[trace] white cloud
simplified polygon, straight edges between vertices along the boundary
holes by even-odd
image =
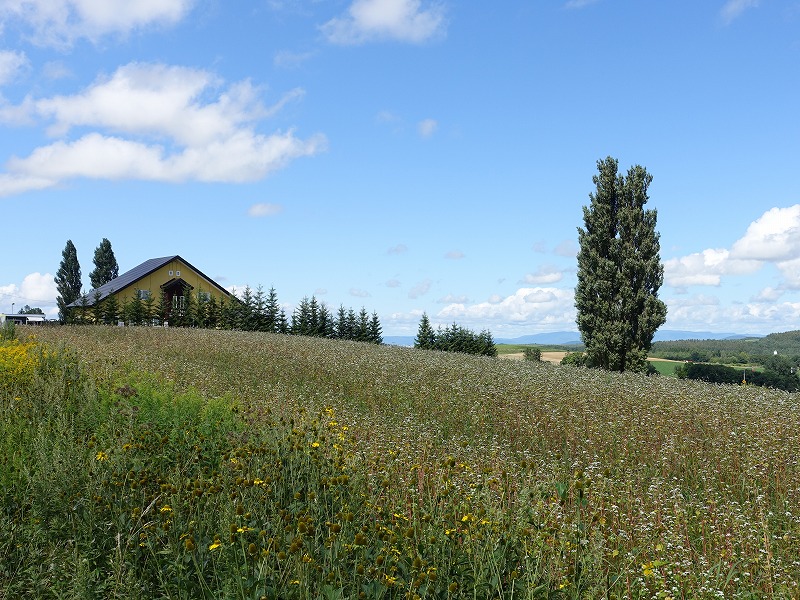
[[[573,329],[575,326],[574,291],[549,287],[519,288],[514,294],[499,301],[493,297],[491,301],[470,305],[455,303],[444,307],[437,316],[444,319],[453,319],[479,323],[495,321],[501,323],[511,322],[516,324],[527,323],[531,330],[551,330],[559,328]]]
[[[289,69],[298,67],[309,60],[314,56],[312,52],[304,52],[302,53],[286,51],[281,51],[276,53],[273,59],[273,63],[275,67]]]
[[[729,24],[738,17],[746,10],[750,8],[758,7],[759,3],[759,0],[728,0],[720,11],[720,16],[724,24]]]
[[[773,302],[783,296],[786,291],[772,287],[766,287],[753,297],[753,302]]]
[[[797,329],[800,327],[800,302],[778,302],[771,298],[767,295],[747,303],[723,304],[716,296],[696,295],[683,299],[672,299],[667,301],[668,309],[668,320],[667,327],[699,331],[721,331],[760,334]]]
[[[397,279],[391,279],[386,282],[386,286],[390,288],[397,288],[401,286],[401,282]]]
[[[12,51],[0,51],[0,86],[4,85],[15,78],[18,72],[28,65],[29,63],[25,53]]]
[[[72,71],[66,64],[61,61],[49,61],[43,65],[43,72],[46,77],[51,80],[57,80],[66,78],[72,76]]]
[[[784,208],[772,208],[755,221],[749,225],[743,237],[735,242],[731,250],[731,257],[746,260],[753,260],[773,262],[780,262],[800,258],[800,204]]]
[[[766,264],[774,264],[784,276],[786,285],[793,287],[800,287],[800,204],[784,208],[772,208],[749,225],[744,235],[732,245],[731,249],[709,249],[682,257],[664,261],[665,281],[669,286],[682,287],[694,285],[720,286],[723,276],[752,274]]]
[[[556,283],[563,278],[563,273],[559,270],[552,266],[548,265],[539,268],[536,272],[532,273],[526,274],[521,283],[532,285],[539,285]]]
[[[70,46],[76,39],[84,37],[94,41],[108,34],[127,34],[136,29],[153,25],[171,25],[181,20],[190,10],[194,0],[72,0],[0,0],[0,28],[5,22],[13,20],[20,21],[31,29],[30,38],[35,44],[65,48]]]
[[[371,295],[370,293],[364,290],[356,288],[350,288],[349,293],[352,296],[362,298],[370,297]]]
[[[6,164],[6,173],[0,173],[0,196],[51,186],[75,177],[102,179],[136,179],[171,182],[190,180],[224,182],[255,181],[282,167],[295,158],[314,155],[324,150],[327,141],[321,134],[302,141],[291,131],[265,135],[254,130],[259,121],[275,113],[288,101],[301,95],[301,91],[293,90],[271,107],[262,106],[257,90],[248,82],[240,82],[223,89],[210,101],[203,101],[223,84],[206,71],[174,66],[133,63],[119,68],[110,78],[98,81],[81,93],[26,102],[24,107],[32,117],[54,121],[49,131],[54,136],[65,137],[73,127],[97,129],[73,141],[63,140],[35,149],[27,158],[12,157]]]
[[[449,294],[437,300],[436,302],[442,304],[464,304],[469,301],[468,297],[464,295],[456,296],[452,294]]]
[[[394,255],[403,254],[408,251],[408,247],[404,244],[400,243],[392,247],[387,250],[387,254]]]
[[[565,240],[560,243],[555,247],[554,252],[557,255],[569,258],[575,258],[577,255],[579,250],[576,240]]]
[[[453,250],[449,251],[445,254],[445,258],[453,260],[459,260],[464,258],[465,256],[463,252],[459,250]]]
[[[257,203],[248,208],[248,215],[252,217],[265,217],[277,215],[282,212],[283,208],[281,205],[266,203]]]
[[[0,312],[11,311],[11,304],[15,303],[14,312],[18,312],[26,305],[41,308],[50,319],[57,315],[56,298],[58,293],[53,274],[36,272],[27,275],[19,286],[14,283],[6,285],[0,287]]]
[[[431,279],[425,279],[414,286],[409,290],[408,297],[411,299],[416,299],[421,296],[427,294],[430,290],[432,283]]]
[[[360,44],[370,41],[385,40],[394,40],[413,43],[421,43],[443,34],[445,27],[444,8],[438,3],[428,3],[430,7],[423,9],[421,0],[354,0],[345,15],[333,19],[324,24],[321,29],[330,42],[343,45]]]
[[[433,119],[426,119],[418,123],[418,131],[420,136],[424,138],[429,138],[434,134],[437,129],[438,125],[437,121]]]

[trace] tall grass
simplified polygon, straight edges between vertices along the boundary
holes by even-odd
[[[757,388],[715,387],[697,383],[355,343],[251,333],[133,328],[65,327],[38,331],[33,377],[0,386],[4,448],[2,470],[3,507],[0,542],[0,586],[8,596],[318,598],[718,598],[800,598],[799,416],[796,396]]]

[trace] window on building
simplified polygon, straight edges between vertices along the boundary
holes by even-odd
[[[139,291],[138,289],[138,298],[141,300],[146,300],[150,299],[151,295],[151,291],[149,290],[144,290],[140,289]]]
[[[210,302],[211,298],[211,296],[210,292],[206,291],[202,291],[198,292],[198,300],[201,302],[205,303]]]
[[[184,313],[186,304],[185,303],[186,300],[184,296],[173,295],[172,300],[172,308],[180,314]]]

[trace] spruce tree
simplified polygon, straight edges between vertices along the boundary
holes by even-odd
[[[435,345],[436,337],[435,333],[431,325],[428,317],[426,313],[423,313],[419,326],[417,335],[414,341],[414,347],[424,349],[433,349]]]
[[[335,337],[338,339],[350,339],[350,335],[348,331],[348,324],[346,308],[341,304],[337,312],[335,328]]]
[[[356,333],[356,341],[368,341],[369,323],[369,316],[365,308],[363,305],[358,314],[358,321]]]
[[[278,300],[276,291],[273,285],[269,290],[265,306],[265,330],[274,333],[278,331],[279,325],[280,306]]]
[[[284,308],[281,307],[279,313],[278,318],[278,322],[276,327],[277,333],[284,334],[288,334],[290,328],[287,316]]]
[[[207,321],[207,327],[212,328],[217,328],[219,324],[219,304],[216,299],[213,293],[207,303],[206,317]]]
[[[116,324],[120,316],[120,306],[117,298],[112,289],[110,293],[101,303],[102,307],[102,318],[104,323],[111,325]]]
[[[252,329],[256,331],[267,331],[267,298],[261,285],[259,284],[253,297],[253,314]]]
[[[119,273],[119,267],[113,251],[110,242],[106,237],[95,250],[93,261],[95,266],[90,275],[90,280],[93,289],[96,289],[117,277]]]
[[[379,318],[376,312],[372,312],[372,317],[370,321],[369,328],[368,341],[372,342],[376,344],[382,344],[383,340],[382,335],[382,327],[380,323]]]
[[[152,325],[155,318],[156,320],[157,308],[155,304],[155,299],[152,293],[147,293],[142,301],[143,313],[143,325]]]
[[[145,309],[138,288],[132,297],[122,308],[123,317],[126,322],[132,325],[142,325],[145,321]]]
[[[98,291],[96,291],[93,296],[92,313],[92,317],[94,324],[100,324],[104,322],[104,305],[101,299],[101,293]]]
[[[643,208],[648,199],[647,191],[653,177],[641,166],[630,167],[626,176],[618,175],[618,160],[609,157],[597,163],[599,173],[592,178],[597,190],[590,195],[591,205],[583,208],[585,229],[579,227],[578,282],[575,291],[575,304],[577,311],[577,324],[586,348],[587,362],[591,366],[618,371],[646,371],[646,357],[656,330],[666,321],[666,305],[656,295],[663,281],[663,266],[660,261],[659,235],[656,230],[657,211]]]
[[[54,280],[56,284],[58,293],[57,300],[57,304],[59,311],[59,319],[61,323],[69,322],[71,318],[67,311],[66,306],[75,301],[81,296],[81,271],[75,246],[71,240],[67,240],[66,246],[62,252],[62,259],[58,270]]]

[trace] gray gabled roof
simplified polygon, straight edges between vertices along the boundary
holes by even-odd
[[[105,284],[89,292],[66,307],[69,308],[78,308],[82,306],[85,298],[85,306],[93,306],[99,292],[99,300],[103,300],[111,294],[119,292],[167,264],[175,260],[179,260],[214,285],[225,294],[230,295],[230,293],[178,255],[149,259]]]

